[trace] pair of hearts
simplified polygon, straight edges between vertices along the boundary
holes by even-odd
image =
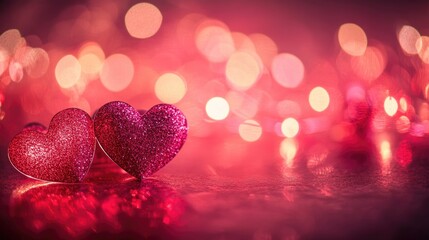
[[[54,115],[47,131],[39,125],[27,128],[13,138],[9,144],[8,153],[10,161],[15,168],[23,174],[33,178],[49,181],[60,182],[79,182],[83,180],[91,165],[94,155],[97,140],[102,149],[114,162],[134,177],[142,179],[151,175],[160,169],[173,159],[182,147],[187,137],[187,120],[181,111],[172,105],[164,104],[155,105],[147,111],[141,113],[125,102],[115,101],[103,105],[95,114],[93,120],[85,111],[75,108],[66,109]]]

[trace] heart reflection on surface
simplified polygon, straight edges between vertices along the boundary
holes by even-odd
[[[11,218],[19,228],[20,234],[27,236],[37,235],[49,238],[82,238],[91,237],[114,238],[118,236],[125,237],[174,237],[176,227],[180,224],[181,217],[185,210],[185,204],[176,191],[162,182],[154,179],[146,179],[140,182],[132,180],[119,183],[95,183],[73,184],[43,183],[34,181],[28,182],[16,188],[12,193],[10,205],[10,212]]]

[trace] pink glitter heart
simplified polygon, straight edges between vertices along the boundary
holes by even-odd
[[[95,150],[96,141],[93,122],[90,116],[82,110],[74,108],[69,108],[58,113],[53,117],[46,134],[43,125],[37,124],[27,127],[20,133],[13,138],[9,144],[8,153],[10,161],[15,168],[24,175],[34,178],[43,180],[59,182],[77,182],[82,181],[89,169],[92,162]]]
[[[99,144],[110,158],[123,169],[138,179],[142,179],[151,175],[160,169],[175,157],[183,145],[187,137],[187,122],[185,117],[181,111],[172,105],[164,104],[155,105],[149,110],[142,114],[126,103],[117,101],[108,103],[101,107],[97,112],[94,119],[95,131]]]

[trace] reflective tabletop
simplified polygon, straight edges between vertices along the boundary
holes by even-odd
[[[9,165],[3,165],[1,179],[1,201],[2,235],[13,238],[30,239],[132,239],[150,238],[171,239],[402,239],[427,238],[429,234],[429,168],[423,164],[415,164],[406,170],[393,168],[387,173],[371,168],[358,171],[334,171],[320,175],[298,169],[289,169],[281,174],[237,176],[214,174],[200,174],[180,172],[172,173],[168,168],[141,182],[136,180],[111,162],[95,162],[85,182],[76,184],[51,183],[30,179],[20,174]]]

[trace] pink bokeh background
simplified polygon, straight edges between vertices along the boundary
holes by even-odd
[[[369,2],[365,4],[336,2],[325,4],[314,1],[301,2],[297,1],[221,1],[217,2],[185,1],[157,1],[149,3],[130,1],[106,1],[90,0],[64,4],[43,2],[5,3],[0,15],[1,24],[0,49],[0,144],[5,148],[12,137],[31,121],[47,125],[54,114],[65,108],[78,107],[92,114],[105,103],[116,100],[125,101],[137,109],[147,109],[158,103],[170,103],[182,110],[188,119],[189,133],[187,142],[175,160],[160,171],[215,175],[284,174],[290,169],[302,169],[316,174],[329,174],[338,169],[361,169],[370,166],[384,173],[394,165],[407,169],[412,162],[417,149],[424,148],[429,128],[429,105],[427,101],[429,85],[427,78],[428,66],[429,32],[422,13],[429,9],[429,4],[419,3],[404,4]]]

